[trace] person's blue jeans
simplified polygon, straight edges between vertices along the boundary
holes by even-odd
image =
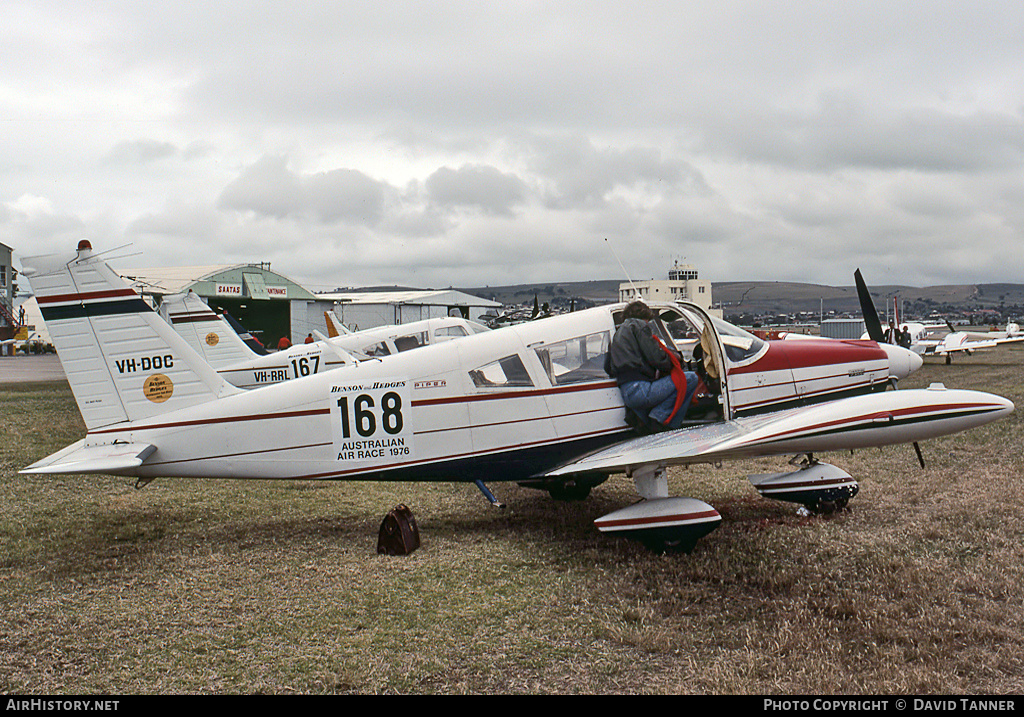
[[[627,382],[619,386],[623,400],[627,408],[632,410],[645,420],[653,420],[670,428],[678,428],[682,423],[698,382],[697,374],[691,372],[684,372],[687,379],[687,391],[682,404],[670,423],[666,423],[675,404],[677,392],[671,377],[666,376],[651,382],[643,381]]]

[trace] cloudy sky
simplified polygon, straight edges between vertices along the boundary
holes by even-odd
[[[707,280],[789,280],[849,285],[858,266],[871,283],[933,284],[1024,280],[1024,2],[943,0],[576,2],[518,0],[205,2],[4,0],[0,13],[0,239],[22,256],[67,250],[87,236],[97,250],[114,249],[116,269],[264,261],[314,290],[382,283],[438,287],[623,277],[616,255],[633,279],[663,277],[673,261],[695,264]]]

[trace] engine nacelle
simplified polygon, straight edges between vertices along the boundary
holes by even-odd
[[[859,487],[856,481],[845,471],[830,464],[815,462],[792,472],[763,474],[747,476],[750,481],[762,496],[773,499],[799,503],[816,513],[830,513],[844,508],[849,500],[857,494]]]

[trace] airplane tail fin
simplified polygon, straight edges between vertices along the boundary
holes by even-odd
[[[252,352],[258,356],[265,356],[271,353],[260,341],[226,310],[222,310],[221,316],[230,325],[242,341]]]
[[[330,338],[334,338],[344,334],[345,335],[352,333],[338,318],[333,311],[325,311],[324,314],[325,320],[328,330],[328,335]]]
[[[159,313],[189,345],[215,369],[247,360],[253,359],[256,355],[224,317],[217,314],[196,294],[190,291],[188,293],[165,296],[160,305]]]
[[[90,242],[83,240],[74,254],[28,257],[23,259],[23,273],[29,281],[88,430],[138,420],[213,400],[240,391],[223,380],[101,257],[93,253]]]

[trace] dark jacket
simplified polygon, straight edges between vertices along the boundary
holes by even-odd
[[[658,378],[658,373],[668,375],[673,367],[668,356],[655,340],[651,323],[638,319],[627,319],[620,326],[614,335],[605,365],[606,372],[621,384],[636,380],[652,381]]]

